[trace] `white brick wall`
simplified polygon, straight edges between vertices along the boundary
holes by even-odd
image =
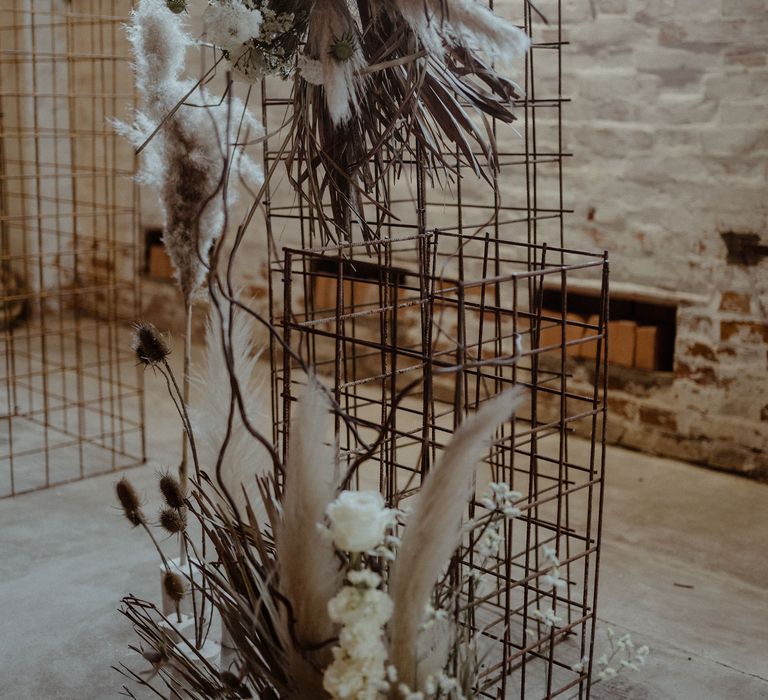
[[[764,0],[567,0],[564,4],[565,38],[571,42],[564,61],[565,82],[574,104],[566,110],[567,146],[575,154],[567,169],[566,192],[576,211],[570,222],[570,245],[610,250],[613,280],[699,293],[706,299],[701,305],[679,309],[675,381],[652,399],[675,418],[677,430],[645,424],[634,407],[613,414],[612,438],[643,449],[676,454],[724,468],[768,476],[768,260],[754,267],[727,265],[720,231],[755,232],[768,244],[768,43],[768,7]],[[632,392],[615,392],[616,403],[643,404]]]

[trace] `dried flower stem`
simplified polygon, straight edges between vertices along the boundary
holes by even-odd
[[[188,297],[185,302],[186,328],[185,332],[182,389],[181,401],[184,412],[188,413],[189,408],[192,341],[192,303]],[[189,451],[193,438],[188,418],[187,422],[182,431],[182,458],[179,468],[179,480],[182,493],[186,497],[188,484],[188,469]],[[180,562],[182,566],[186,563],[186,551],[182,543],[180,549]]]

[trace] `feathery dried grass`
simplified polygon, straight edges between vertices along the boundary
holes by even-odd
[[[287,672],[296,682],[296,689],[319,699],[326,696],[322,688],[322,677],[312,665],[322,668],[331,660],[331,647],[327,644],[334,635],[334,625],[328,614],[327,603],[339,591],[343,576],[332,542],[320,532],[318,525],[322,524],[327,506],[336,496],[340,480],[335,448],[327,443],[329,420],[329,404],[315,380],[310,377],[305,395],[299,402],[293,419],[285,472],[285,481],[281,500],[282,512],[275,529],[277,569],[280,592],[290,604],[287,623],[291,635],[306,652],[302,655],[289,649]]]
[[[182,17],[169,11],[164,0],[140,0],[132,14],[127,34],[132,48],[137,88],[142,106],[132,125],[114,121],[115,129],[142,150],[142,169],[137,179],[157,189],[165,217],[165,230],[163,239],[184,297],[187,302],[200,290],[207,272],[210,246],[220,234],[225,221],[223,196],[219,196],[224,180],[225,166],[229,160],[234,160],[239,172],[250,187],[258,187],[263,181],[263,172],[240,148],[231,151],[241,131],[249,135],[245,138],[260,138],[265,131],[240,100],[232,98],[226,101],[215,100],[199,83],[182,78],[187,51],[194,41],[184,30]],[[237,187],[227,188],[229,206],[237,199]],[[183,104],[194,93],[201,106]]]
[[[216,309],[212,310],[206,329],[206,349],[205,364],[198,381],[201,388],[199,405],[192,410],[192,419],[200,461],[222,485],[240,513],[245,514],[247,504],[257,508],[261,500],[257,479],[269,473],[272,465],[271,459],[260,442],[256,440],[244,424],[240,407],[234,395],[235,387],[242,398],[244,412],[253,428],[264,434],[271,433],[271,421],[264,409],[265,375],[259,364],[260,351],[256,349],[254,339],[256,322],[245,312],[232,308],[231,330],[228,310],[224,315],[224,321]]]
[[[433,471],[425,478],[404,530],[401,545],[389,578],[389,592],[394,604],[394,613],[389,624],[390,644],[390,659],[397,669],[400,680],[414,689],[425,681],[419,672],[419,632],[430,597],[439,575],[460,545],[462,515],[472,492],[472,479],[477,464],[489,446],[492,435],[501,424],[509,419],[522,400],[519,390],[510,390],[486,402],[457,429]]]

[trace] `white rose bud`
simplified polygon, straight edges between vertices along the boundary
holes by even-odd
[[[372,550],[383,542],[387,528],[392,524],[394,511],[385,507],[385,501],[378,491],[344,491],[327,507],[326,514],[330,523],[329,528],[331,536],[336,547],[341,550],[353,553],[366,552]]]

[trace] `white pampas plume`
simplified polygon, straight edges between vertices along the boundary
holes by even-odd
[[[214,471],[224,443],[232,398],[231,377],[222,342],[222,328],[229,337],[216,309],[212,309],[206,331],[206,354],[204,368],[198,380],[201,389],[197,405],[193,407],[192,420],[200,462],[215,481],[216,475]],[[244,425],[239,407],[235,402],[231,432],[223,456],[220,473],[223,484],[234,501],[241,517],[245,517],[247,504],[251,505],[261,523],[264,516],[257,478],[271,473],[273,460],[260,442],[254,438]],[[234,308],[231,335],[232,373],[238,384],[246,415],[251,426],[265,436],[271,437],[271,422],[268,407],[265,407],[266,375],[259,365],[259,356],[253,338],[257,326],[252,317],[240,310]]]
[[[262,14],[258,9],[247,6],[240,0],[220,0],[219,2],[211,3],[203,14],[204,35],[207,40],[219,47],[230,50],[239,46],[255,37],[259,37],[263,18]]]
[[[127,32],[132,48],[136,81],[141,107],[132,125],[115,121],[115,128],[137,147],[147,144],[142,153],[142,169],[137,179],[158,191],[165,217],[164,243],[174,266],[179,285],[187,302],[197,293],[205,278],[211,245],[223,231],[225,203],[219,192],[227,154],[231,155],[236,169],[251,187],[259,187],[263,181],[263,172],[238,146],[231,152],[240,131],[240,140],[261,137],[265,131],[240,100],[233,98],[223,101],[213,98],[203,87],[181,77],[187,52],[193,41],[184,30],[181,17],[168,9],[164,0],[140,0],[131,17]],[[237,187],[230,186],[226,206],[230,206],[237,198]],[[185,98],[203,106],[185,104],[177,107]]]
[[[397,556],[389,579],[389,591],[394,603],[394,613],[389,624],[390,658],[397,670],[399,680],[415,690],[424,679],[418,667],[419,632],[431,594],[439,576],[460,544],[462,515],[472,492],[472,479],[477,464],[487,450],[495,430],[509,418],[522,401],[521,390],[513,389],[487,401],[457,429],[451,441],[444,450],[438,463],[425,479],[407,522]]]
[[[335,0],[317,0],[314,5],[309,25],[310,29],[307,41],[307,51],[309,62],[305,59],[301,66],[313,66],[312,60],[319,62],[319,75],[301,73],[310,82],[322,84],[328,111],[334,125],[339,126],[347,122],[351,117],[358,104],[358,93],[361,88],[363,79],[358,71],[367,64],[360,46],[357,27],[346,3]]]
[[[469,49],[485,52],[491,59],[503,62],[511,62],[526,52],[530,45],[530,39],[523,31],[511,22],[498,16],[486,6],[475,0],[394,0],[400,13],[428,50],[436,56],[443,56],[445,42],[464,46]]]
[[[455,41],[461,45],[483,51],[492,59],[503,62],[510,62],[525,54],[530,45],[530,38],[518,27],[511,22],[498,16],[488,7],[475,0],[451,0],[449,4],[448,25]]]
[[[328,603],[341,587],[343,576],[332,542],[320,530],[327,506],[335,499],[341,480],[334,446],[327,444],[329,420],[329,403],[314,378],[310,377],[305,395],[299,402],[292,420],[282,499],[282,516],[275,532],[277,570],[280,591],[290,603],[292,620],[288,621],[290,634],[304,648],[326,643],[335,635],[334,625],[328,614]],[[330,661],[331,645],[325,645],[320,651],[302,655],[294,648],[288,650],[286,675],[303,694],[302,698],[327,697],[322,688],[322,676],[314,668],[324,668]]]

